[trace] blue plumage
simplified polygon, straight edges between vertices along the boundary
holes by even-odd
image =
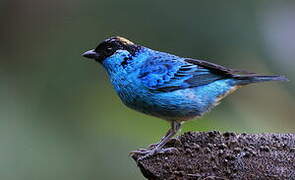
[[[165,144],[177,131],[180,127],[180,123],[193,118],[202,116],[206,112],[207,112],[219,103],[221,99],[243,85],[265,81],[283,81],[288,80],[282,76],[262,76],[252,73],[230,69],[216,64],[200,60],[179,57],[171,54],[157,51],[135,44],[124,38],[118,37],[112,37],[99,44],[96,49],[85,52],[83,56],[94,59],[103,65],[106,70],[115,89],[124,104],[131,108],[144,113],[158,117],[171,122],[171,128],[166,135],[155,148],[136,152],[139,153],[151,154],[160,151]]]

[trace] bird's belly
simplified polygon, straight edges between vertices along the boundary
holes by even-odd
[[[194,89],[187,89],[185,90],[179,90],[171,92],[159,93],[140,93],[140,95],[133,93],[134,97],[131,98],[131,94],[128,98],[121,98],[124,103],[129,107],[143,113],[158,117],[170,121],[183,121],[191,119],[197,116],[201,116],[206,110],[206,107],[199,101],[199,97],[196,94]]]
[[[158,92],[156,93],[147,91],[135,92],[130,93],[128,98],[120,96],[123,102],[129,107],[138,111],[161,118],[166,120],[173,121],[183,121],[191,119],[195,117],[203,116],[202,115],[216,105],[219,100],[219,97],[223,96],[234,87],[225,81],[218,81],[208,85],[185,89],[168,92]]]
[[[171,121],[171,120],[182,121],[188,120],[193,118],[197,116],[201,116],[202,114],[203,109],[202,105],[198,102],[198,97],[195,93],[193,89],[188,89],[184,90],[179,90],[167,93],[161,93],[152,95],[153,99],[152,101],[145,101],[146,106],[144,110],[145,112],[154,116],[160,117],[160,118]]]

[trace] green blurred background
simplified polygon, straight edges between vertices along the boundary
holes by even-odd
[[[164,134],[168,128],[168,123],[158,119],[141,114],[129,109],[122,104],[109,83],[107,75],[100,65],[81,57],[81,53],[96,46],[98,42],[110,36],[119,35],[151,48],[184,56],[203,59],[230,67],[268,74],[284,74],[292,81],[285,83],[266,83],[245,87],[224,100],[222,104],[200,120],[186,123],[181,131],[203,131],[214,130],[255,133],[268,132],[295,133],[294,107],[295,87],[294,83],[295,73],[295,1],[257,0],[234,0],[216,1],[210,0],[168,1],[150,0],[146,1],[132,0],[1,0],[0,5],[1,10],[0,47],[0,180],[82,180],[105,179],[144,179],[134,163],[128,156],[129,151],[157,142]]]

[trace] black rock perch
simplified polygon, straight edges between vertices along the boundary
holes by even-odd
[[[203,179],[210,180],[214,179],[218,180],[227,179],[258,180],[275,180],[280,179],[295,180],[295,134],[240,134],[225,132],[226,133],[214,132],[188,132],[170,141],[164,148],[176,148],[178,151],[169,151],[140,159],[141,155],[133,155],[132,157],[136,162],[142,173],[148,179],[155,180],[159,179],[163,180],[170,179],[196,179],[200,180]]]

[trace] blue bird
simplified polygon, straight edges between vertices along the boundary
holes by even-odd
[[[253,73],[227,68],[207,61],[181,57],[168,53],[156,51],[143,46],[138,45],[122,37],[111,37],[100,43],[97,47],[82,54],[84,57],[93,59],[101,64],[106,70],[113,86],[123,103],[130,108],[146,114],[154,116],[168,121],[172,126],[159,143],[152,148],[143,150],[143,149],[133,152],[149,155],[165,150],[163,147],[177,132],[180,128],[182,122],[190,120],[197,117],[201,117],[204,113],[208,112],[220,102],[223,98],[242,86],[254,83],[268,81],[287,81],[288,79],[283,76],[264,76]]]

